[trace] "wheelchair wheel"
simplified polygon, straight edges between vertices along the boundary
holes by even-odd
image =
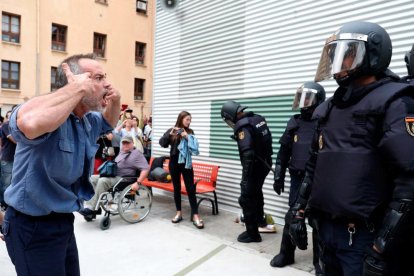
[[[105,230],[109,229],[110,225],[111,225],[111,221],[109,216],[105,216],[102,220],[101,218],[100,225],[101,230]]]
[[[142,221],[149,213],[151,209],[152,201],[152,195],[150,190],[145,186],[139,184],[139,190],[135,191],[130,189],[131,185],[128,185],[121,193],[118,203],[118,211],[122,219],[130,223],[136,223]]]
[[[118,213],[118,203],[120,194],[119,192],[115,192],[113,196],[111,193],[108,193],[104,196],[103,197],[101,201],[101,206],[104,211],[109,213],[113,215],[117,215]]]

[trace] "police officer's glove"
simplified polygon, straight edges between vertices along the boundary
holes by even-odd
[[[305,217],[304,210],[298,210],[293,218],[289,228],[289,233],[292,239],[292,242],[301,250],[306,250],[307,248],[308,243],[307,236],[307,231],[305,221]]]
[[[277,179],[277,180],[275,179],[274,181],[273,188],[275,192],[279,195],[282,193],[280,192],[284,192],[284,179]]]
[[[390,275],[390,273],[388,265],[383,255],[379,253],[372,248],[372,246],[370,246],[367,251],[367,255],[365,256],[363,268],[363,276],[381,276]]]

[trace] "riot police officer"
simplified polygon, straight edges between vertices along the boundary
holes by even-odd
[[[297,90],[293,104],[293,110],[300,109],[300,113],[291,117],[284,132],[279,141],[280,147],[276,159],[273,190],[279,195],[284,191],[285,174],[288,167],[290,178],[289,207],[292,208],[298,194],[299,189],[305,174],[305,167],[306,163],[309,158],[309,150],[312,138],[316,128],[317,119],[312,119],[313,112],[318,105],[325,101],[325,90],[320,84],[313,82],[304,82]],[[285,216],[285,223],[280,250],[280,253],[271,260],[270,265],[274,267],[282,267],[294,263],[294,252],[296,247],[293,243],[289,234],[289,229],[292,213],[290,209]],[[319,257],[317,239],[317,230],[313,230],[314,250],[313,262],[315,267],[316,275],[321,274],[321,270],[319,264]]]
[[[240,234],[237,239],[240,242],[246,243],[253,242],[261,242],[262,240],[258,230],[258,227],[264,217],[263,210],[264,202],[262,188],[264,181],[270,170],[272,163],[271,154],[272,156],[272,137],[265,118],[252,112],[243,112],[247,108],[234,101],[228,101],[222,105],[221,116],[228,126],[232,128],[234,132],[233,139],[237,141],[240,158],[242,167],[241,194],[239,198],[239,203],[242,209],[246,227],[246,231]]]
[[[413,252],[413,245],[408,242],[413,221],[414,195],[414,86],[393,79],[387,76],[386,71],[391,59],[392,47],[389,35],[380,25],[367,22],[352,22],[344,25],[327,40],[321,56],[315,80],[319,81],[333,77],[339,85],[333,96],[318,107],[313,116],[318,119],[318,126],[312,145],[311,157],[306,167],[306,173],[294,208],[295,216],[290,227],[290,232],[298,247],[303,248],[306,243],[306,229],[304,221],[304,210],[308,201],[313,215],[317,217],[317,224],[321,249],[321,258],[325,275],[410,275]]]
[[[405,55],[405,59],[404,60],[406,64],[408,75],[405,79],[406,79],[409,81],[414,81],[414,43],[411,50],[412,51],[407,51]]]

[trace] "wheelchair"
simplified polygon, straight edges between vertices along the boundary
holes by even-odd
[[[100,222],[100,229],[105,230],[109,229],[111,225],[111,221],[110,216],[119,215],[125,221],[129,223],[137,223],[145,219],[150,212],[152,204],[152,193],[146,186],[139,184],[139,189],[135,191],[131,189],[132,184],[136,182],[137,176],[132,176],[130,177],[123,177],[111,188],[107,191],[101,194],[98,200],[95,210],[102,208],[105,212],[103,217]],[[93,217],[85,217],[85,221],[91,221]]]

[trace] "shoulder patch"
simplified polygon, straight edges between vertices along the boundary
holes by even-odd
[[[238,138],[241,140],[243,140],[245,138],[245,134],[244,131],[240,131],[238,134]]]
[[[414,138],[414,117],[405,117],[405,121],[406,129],[409,135],[413,136]]]

